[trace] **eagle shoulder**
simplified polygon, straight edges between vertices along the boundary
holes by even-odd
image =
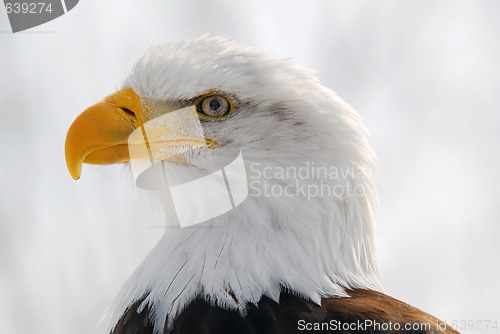
[[[247,314],[243,318],[238,311],[228,310],[212,305],[201,299],[194,300],[177,317],[170,330],[165,329],[164,334],[230,334],[234,333],[249,334],[280,334],[303,333],[334,333],[345,334],[349,333],[370,334],[406,333],[423,334],[453,334],[458,333],[448,325],[433,316],[407,304],[377,291],[360,289],[348,290],[349,298],[323,298],[321,306],[288,292],[281,292],[279,304],[266,297],[262,298],[258,304],[248,306]],[[142,299],[132,304],[119,320],[111,334],[153,334],[154,330],[149,318],[151,310],[148,306],[140,309]]]

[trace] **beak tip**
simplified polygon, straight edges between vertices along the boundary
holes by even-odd
[[[82,163],[71,164],[67,162],[67,167],[70,174],[73,179],[76,180],[80,179],[81,173]]]
[[[81,172],[77,172],[75,171],[71,172],[70,170],[70,173],[71,177],[75,180],[79,180],[81,175]]]

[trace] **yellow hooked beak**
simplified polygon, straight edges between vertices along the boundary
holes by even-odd
[[[130,160],[129,149],[130,142],[128,137],[137,129],[141,128],[146,146],[150,147],[143,125],[147,121],[148,110],[141,102],[141,98],[131,89],[124,89],[110,95],[87,109],[77,117],[70,127],[66,137],[65,152],[67,167],[72,177],[76,180],[80,178],[83,163],[100,165],[124,163]],[[195,147],[206,146],[214,141],[206,139],[186,137],[176,137],[161,142],[163,146],[186,146]],[[186,162],[180,157],[169,156],[165,159],[177,162]],[[134,157],[134,159],[147,157]]]

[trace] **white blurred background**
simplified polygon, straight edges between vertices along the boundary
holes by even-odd
[[[500,167],[500,66],[500,2],[495,0],[445,1],[434,0],[380,1],[338,0],[166,1],[82,0],[71,12],[53,21],[22,33],[11,34],[5,10],[0,8],[0,323],[1,333],[104,333],[105,326],[97,324],[118,289],[164,231],[150,226],[159,224],[160,214],[132,187],[127,172],[122,166],[100,167],[85,166],[81,180],[73,181],[66,169],[64,157],[64,136],[73,119],[86,107],[115,90],[128,69],[153,44],[206,33],[227,35],[249,45],[270,50],[317,70],[321,82],[336,91],[362,114],[371,133],[369,140],[380,158],[377,248],[381,274],[387,293],[450,322],[497,320],[500,327],[499,297]],[[495,333],[499,331],[463,330],[462,333]]]

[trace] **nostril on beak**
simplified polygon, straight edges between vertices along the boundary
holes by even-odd
[[[134,112],[129,109],[125,108],[121,108],[125,115],[131,118],[137,119],[136,118],[136,116]]]
[[[131,109],[120,107],[119,110],[120,108],[123,117],[131,122],[135,127],[139,126],[139,121],[137,115]]]
[[[122,117],[127,120],[136,128],[140,126],[140,121],[137,116],[135,112],[134,113],[131,109],[120,107],[119,106],[118,110]]]

